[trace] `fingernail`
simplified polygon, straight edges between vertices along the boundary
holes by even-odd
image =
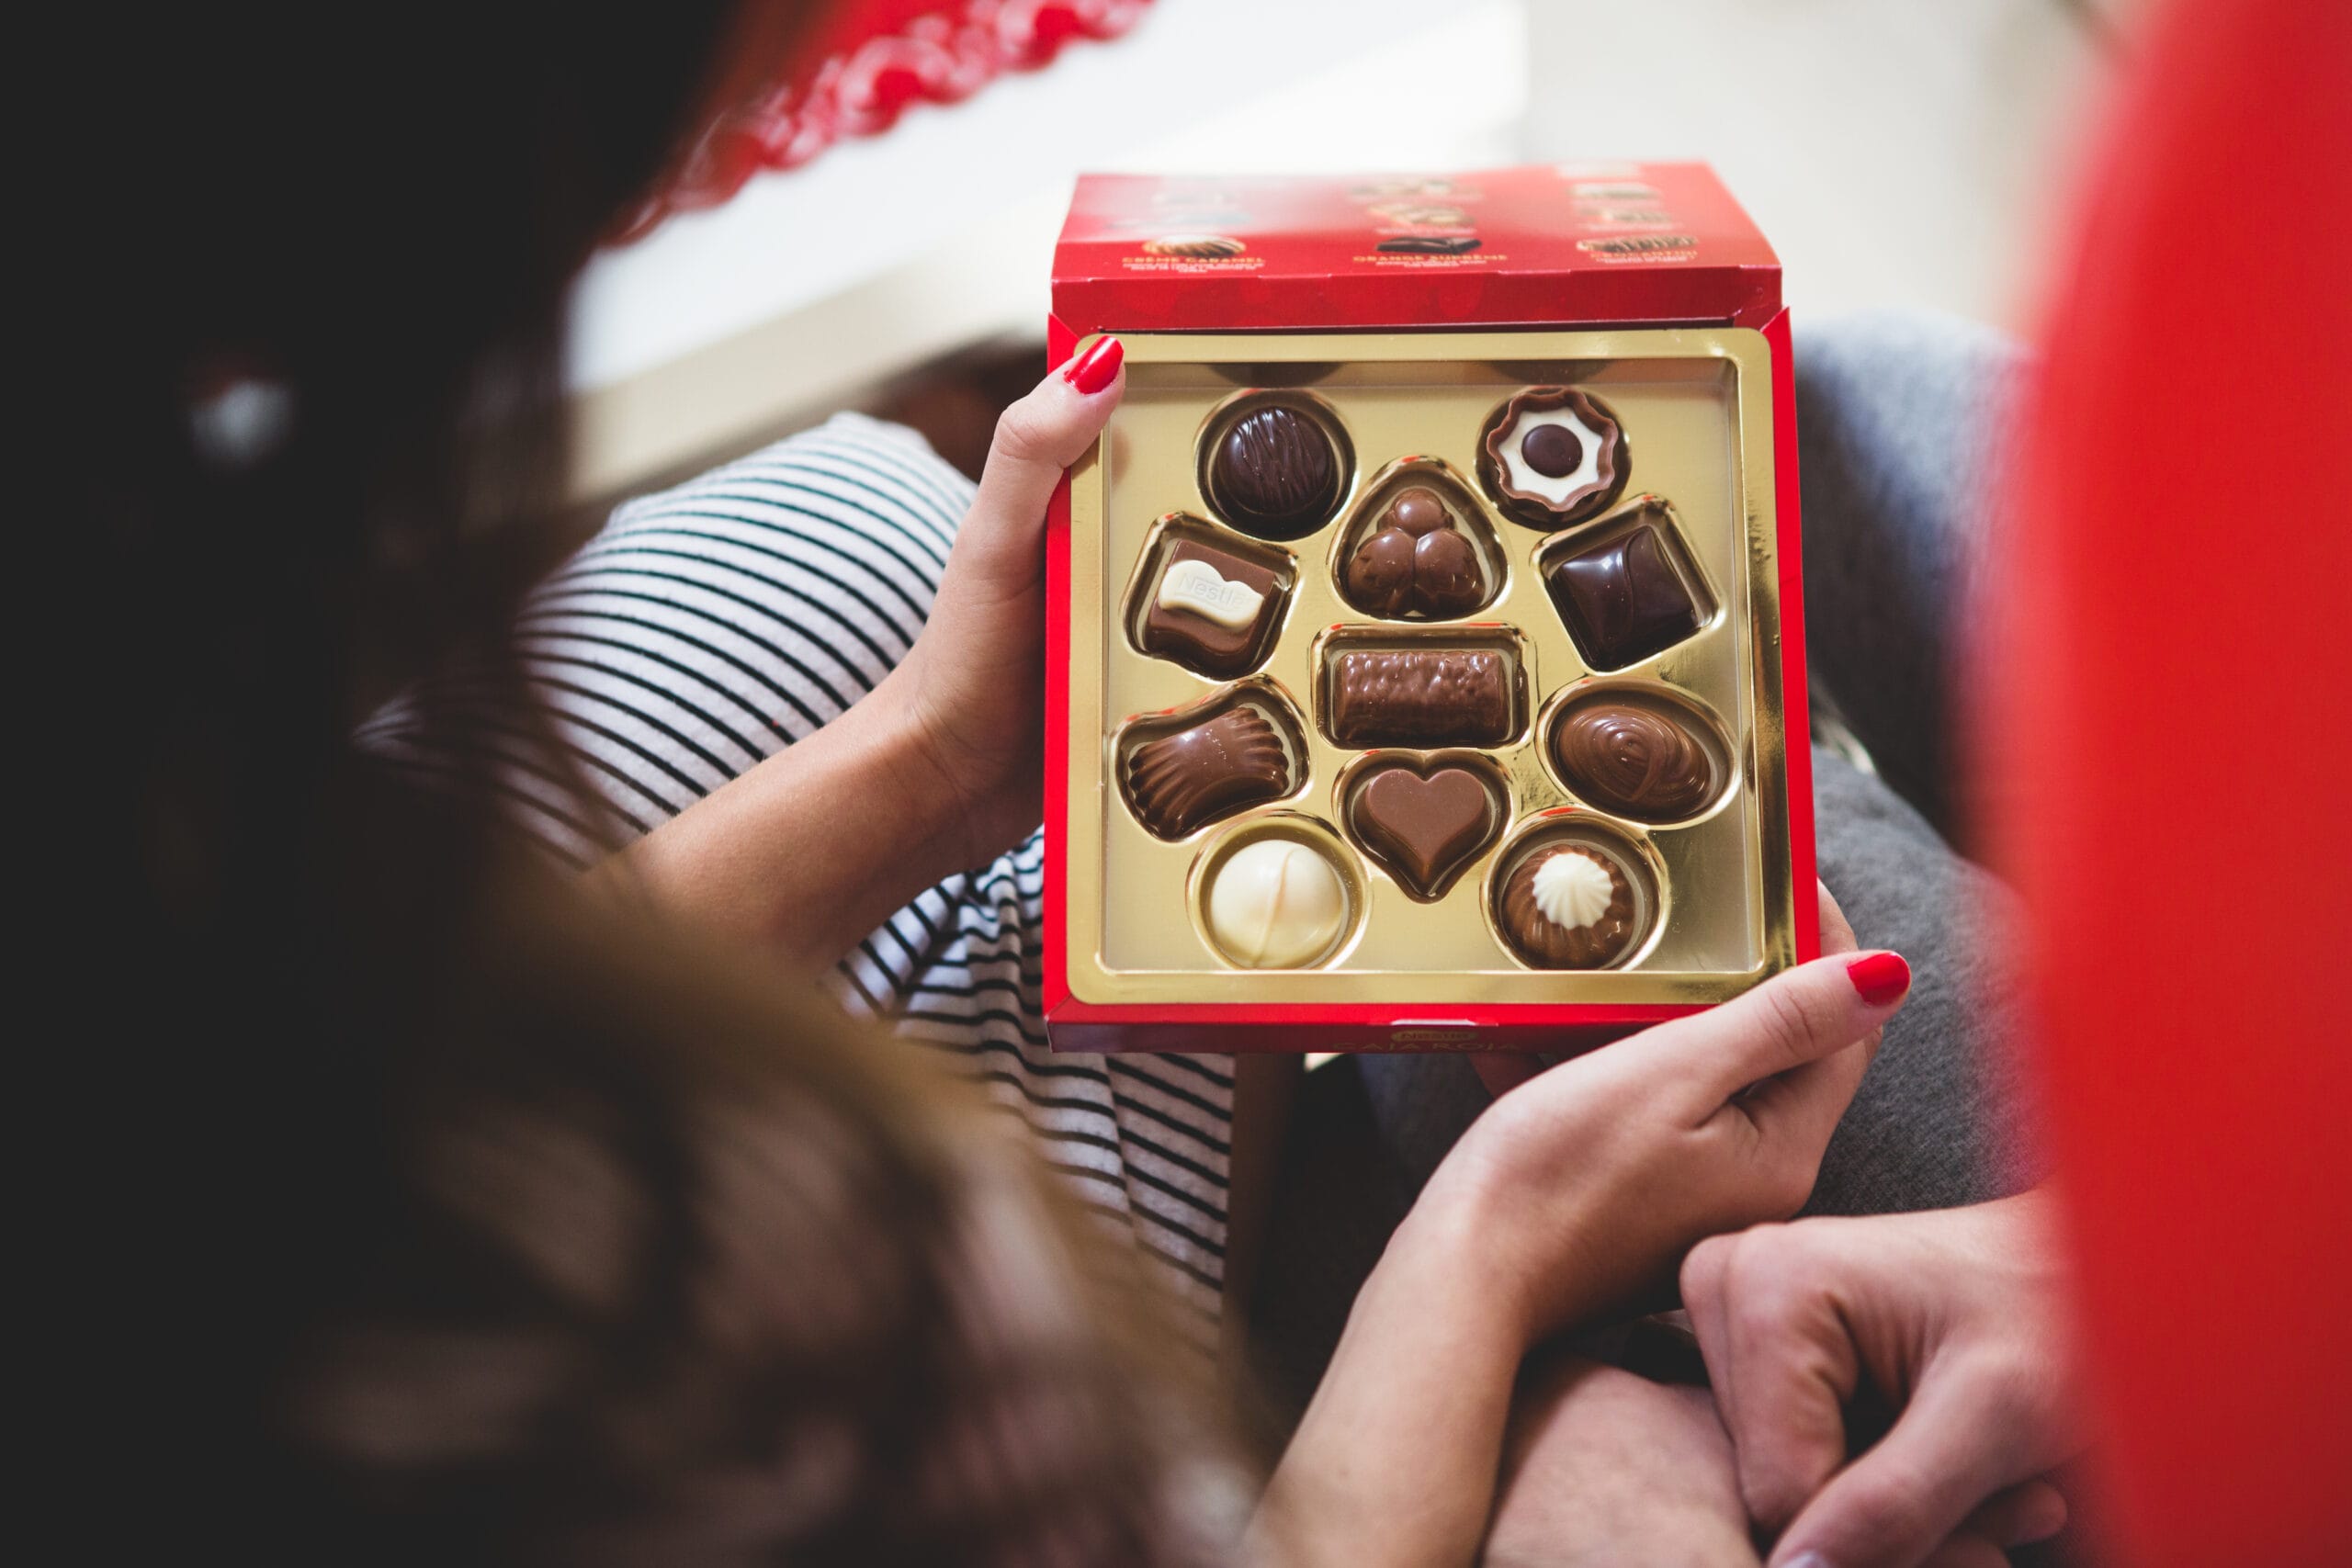
[[[1064,373],[1065,378],[1079,393],[1089,395],[1101,391],[1116,377],[1124,358],[1124,346],[1116,337],[1106,336],[1100,339],[1068,367]]]
[[[1883,1006],[1902,997],[1911,986],[1910,965],[1900,954],[1891,952],[1879,952],[1860,956],[1849,964],[1849,978],[1863,1000],[1871,1007]],[[1802,1568],[1827,1568],[1815,1555],[1815,1564],[1802,1564]],[[1800,1562],[1792,1562],[1787,1568],[1801,1568]]]

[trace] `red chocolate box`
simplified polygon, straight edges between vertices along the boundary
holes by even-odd
[[[1787,321],[1771,250],[1703,165],[1550,165],[1453,175],[1315,179],[1083,177],[1056,257],[1050,355],[1058,364],[1100,332],[1125,343],[1128,391],[1103,436],[1057,493],[1049,523],[1045,1005],[1053,1045],[1072,1050],[1576,1049],[1724,999],[1817,950]]]

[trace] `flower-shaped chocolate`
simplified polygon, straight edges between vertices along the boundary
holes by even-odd
[[[1623,491],[1629,477],[1628,447],[1620,423],[1606,405],[1582,392],[1565,387],[1538,387],[1513,396],[1490,417],[1482,437],[1479,466],[1481,478],[1500,510],[1515,520],[1538,528],[1555,529],[1581,522],[1607,509]]]
[[[1379,525],[1351,557],[1341,581],[1348,600],[1370,615],[1392,617],[1412,615],[1436,619],[1468,615],[1488,598],[1487,578],[1477,551],[1434,490],[1416,486],[1398,492],[1378,522]]]

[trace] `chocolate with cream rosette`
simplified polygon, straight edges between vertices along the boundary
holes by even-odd
[[[1606,966],[1627,950],[1636,931],[1634,891],[1623,871],[1608,855],[1583,844],[1561,843],[1542,847],[1521,858],[1504,885],[1500,901],[1501,924],[1515,951],[1529,963],[1542,967],[1589,969]]]

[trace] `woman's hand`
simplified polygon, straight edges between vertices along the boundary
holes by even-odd
[[[850,711],[707,796],[634,845],[598,875],[645,888],[671,912],[811,969],[831,964],[896,909],[945,875],[983,863],[1035,829],[1040,819],[1046,509],[1064,470],[1097,438],[1122,392],[1120,344],[1107,337],[1011,407],[1000,421],[976,502],[960,530],[925,627],[900,665]]]
[[[1554,1330],[1668,1291],[1681,1256],[1703,1236],[1794,1213],[1810,1191],[1823,1151],[1909,980],[1898,955],[1847,952],[1789,970],[1715,1010],[1646,1031],[1544,1073],[1503,1096],[1465,1134],[1430,1182],[1362,1292],[1328,1371],[1268,1494],[1267,1547],[1295,1561],[1428,1564],[1470,1562],[1487,1522],[1513,1382],[1527,1348]],[[1850,949],[1852,937],[1825,890],[1821,906],[1827,945]]]
[[[1719,1008],[1649,1030],[1541,1073],[1506,1093],[1473,1125],[1439,1169],[1417,1207],[1474,1229],[1531,1342],[1567,1324],[1670,1297],[1675,1266],[1703,1237],[1794,1214],[1809,1195],[1829,1137],[1876,1050],[1882,1027],[1908,993],[1909,967],[1894,953],[1854,953],[1852,931],[1825,889],[1819,894],[1826,957],[1789,970]]]
[[[1063,474],[1096,440],[1124,391],[1123,346],[1106,336],[1004,412],[997,425],[975,503],[958,533],[927,624],[909,656],[876,693],[876,699],[898,705],[944,799],[951,802],[967,840],[957,867],[982,863],[1030,833],[1041,820],[1045,603],[1045,520],[1048,502]]]
[[[1783,1568],[1907,1568],[1974,1513],[1970,1530],[2005,1546],[2055,1533],[2067,1517],[2064,1498],[2036,1477],[2076,1454],[2083,1442],[2065,1323],[2063,1267],[2043,1195],[2031,1193],[1972,1208],[1857,1219],[1814,1219],[1713,1239],[1694,1249],[1682,1268],[1683,1293],[1736,1446],[1741,1491],[1757,1524],[1781,1533],[1770,1561]],[[1849,1463],[1845,1412],[1865,1379],[1902,1410],[1888,1434]]]

